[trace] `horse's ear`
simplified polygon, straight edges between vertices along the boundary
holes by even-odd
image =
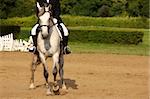
[[[42,8],[38,2],[37,1],[37,6],[38,10],[41,10]]]
[[[53,8],[52,7],[51,3],[50,5],[49,3],[49,9]]]

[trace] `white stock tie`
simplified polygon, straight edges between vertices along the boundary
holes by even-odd
[[[49,0],[47,0],[47,3],[49,3]]]

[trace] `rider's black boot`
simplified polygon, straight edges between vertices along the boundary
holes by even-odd
[[[37,53],[37,36],[36,35],[32,35],[33,44],[33,48],[32,52],[35,53]]]
[[[64,54],[70,54],[71,53],[70,48],[66,45],[68,45],[68,36],[64,36],[63,38],[64,48]]]
[[[64,36],[64,32],[62,27],[59,23],[58,26],[58,27],[62,35],[63,39],[64,52],[64,54],[70,54],[71,53],[70,48],[66,45],[68,45],[68,36]]]

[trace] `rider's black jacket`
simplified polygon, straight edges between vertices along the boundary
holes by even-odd
[[[62,21],[60,17],[61,10],[60,5],[60,0],[49,0],[49,2],[52,6],[52,13],[53,17],[57,19],[60,24]],[[47,3],[47,0],[36,0],[37,3],[38,1],[41,7],[44,6],[44,3]],[[37,16],[39,12],[37,6],[36,7],[36,14]]]

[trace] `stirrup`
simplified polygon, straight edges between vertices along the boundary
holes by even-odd
[[[70,54],[71,52],[70,47],[66,46],[64,48],[64,54]]]
[[[37,47],[33,46],[29,48],[28,47],[29,52],[31,52],[35,53],[36,49],[36,48]]]

